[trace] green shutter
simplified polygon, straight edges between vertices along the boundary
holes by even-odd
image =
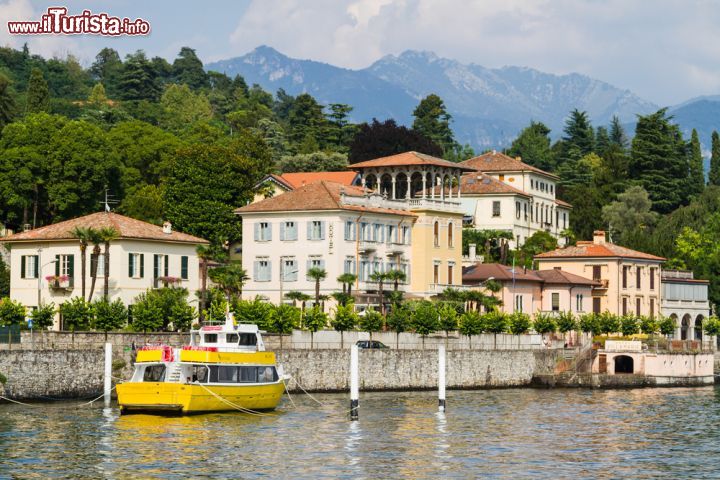
[[[131,278],[133,277],[134,263],[134,257],[132,253],[128,253],[128,277]]]
[[[59,276],[60,274],[60,255],[56,255],[55,258],[55,276]]]
[[[144,254],[140,254],[140,278],[144,278]]]
[[[33,278],[39,278],[39,257],[40,256],[36,255],[32,257],[34,257],[34,261]]]
[[[155,254],[153,256],[153,278],[155,279],[159,277],[159,255]]]
[[[170,256],[166,255],[164,257],[164,274],[167,278],[169,275],[169,257]]]
[[[74,254],[70,254],[72,255],[67,255],[68,263],[68,276],[70,279],[74,278]]]
[[[21,256],[21,278],[26,278],[26,256]]]
[[[183,280],[187,280],[189,278],[188,273],[188,256],[181,256],[181,277]]]

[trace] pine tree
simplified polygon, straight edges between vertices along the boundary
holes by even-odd
[[[413,112],[415,119],[412,126],[414,130],[441,146],[445,155],[451,153],[455,147],[456,143],[450,126],[451,116],[447,111],[443,101],[438,95],[431,94],[420,101],[420,102]]]
[[[560,144],[560,148],[559,157],[557,163],[557,172],[562,179],[561,186],[564,189],[576,185],[581,182],[579,175],[580,166],[578,164],[580,160],[594,151],[595,143],[595,135],[594,130],[588,118],[587,112],[581,112],[576,109],[571,112],[570,116],[566,121],[564,129],[564,135]]]
[[[48,112],[50,107],[49,103],[50,99],[48,85],[41,70],[37,68],[33,68],[28,82],[26,106],[26,112],[31,113]]]
[[[177,57],[173,63],[172,68],[173,77],[177,83],[186,84],[193,89],[205,88],[209,86],[208,77],[203,67],[203,63],[197,56],[194,49],[187,47],[182,47]]]
[[[119,77],[118,88],[122,99],[127,100],[141,100],[158,101],[160,94],[160,87],[157,81],[157,74],[143,51],[140,50],[135,53],[127,56]]]
[[[704,164],[701,149],[699,138],[696,129],[692,130],[691,140],[688,146],[689,164],[689,174],[688,178],[689,186],[689,193],[692,195],[699,195],[703,190],[705,186]]]
[[[709,185],[720,185],[720,136],[717,131],[713,131],[712,135],[711,150],[710,170],[709,175]]]
[[[4,75],[0,73],[0,132],[5,125],[11,122],[15,112],[15,104],[10,85],[10,80]]]
[[[611,143],[620,147],[624,150],[628,148],[629,142],[625,130],[617,116],[613,116],[611,120],[610,129],[610,133],[609,138]]]
[[[607,151],[610,147],[611,143],[607,128],[603,126],[597,128],[595,140],[595,151],[598,155],[603,156]]]
[[[542,123],[532,121],[530,126],[526,127],[513,142],[507,154],[513,157],[521,157],[522,161],[528,164],[544,170],[551,171],[554,167],[554,158],[551,149],[551,142],[549,137],[550,129]]]

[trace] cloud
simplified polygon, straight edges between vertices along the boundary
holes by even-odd
[[[260,44],[268,44],[293,57],[310,58],[352,68],[363,68],[385,54],[397,54],[407,49],[430,50],[441,56],[489,66],[521,65],[555,73],[578,72],[611,82],[660,103],[678,102],[694,95],[717,92],[720,87],[720,28],[720,9],[707,0],[657,0],[652,3],[622,0],[352,0],[348,1],[252,0],[229,39],[236,53],[245,53]]]

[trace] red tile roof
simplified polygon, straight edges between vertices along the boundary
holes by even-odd
[[[478,172],[466,174],[461,177],[461,194],[466,195],[481,194],[515,194],[530,197],[531,195],[490,176]]]
[[[271,198],[236,209],[235,214],[267,212],[328,210],[349,210],[409,216],[416,216],[410,212],[405,210],[361,206],[357,205],[348,205],[340,203],[340,194],[343,190],[346,196],[361,197],[370,192],[359,187],[347,186],[339,183],[322,180],[314,183],[304,185],[296,189]]]
[[[394,155],[366,161],[353,164],[348,166],[349,169],[356,170],[361,170],[365,168],[380,167],[405,166],[435,166],[458,169],[465,171],[475,171],[476,169],[470,166],[452,162],[414,151],[410,151]]]
[[[100,212],[19,233],[2,239],[2,243],[7,242],[20,242],[66,240],[76,238],[70,233],[74,228],[79,227],[100,229],[112,227],[118,232],[121,239],[138,239],[200,244],[210,243],[201,238],[175,231],[169,234],[163,233],[162,227],[111,212]]]
[[[573,208],[572,205],[564,201],[557,199],[555,199],[555,202],[558,206],[563,207],[569,208]]]
[[[341,171],[337,172],[308,172],[284,173],[278,177],[294,189],[301,187],[301,186],[323,180],[351,186],[358,175],[356,172],[350,171]]]
[[[520,158],[513,158],[500,152],[492,151],[467,160],[461,163],[461,165],[468,166],[483,172],[514,172],[531,171],[555,179],[560,178],[555,175],[522,162]]]
[[[667,259],[627,248],[607,242],[603,243],[595,243],[591,241],[578,241],[576,245],[561,248],[548,252],[537,255],[533,258],[538,259],[569,258],[630,258],[663,262]]]
[[[525,269],[521,267],[515,267],[514,280],[519,281],[534,282],[547,284],[580,285],[595,286],[601,284],[599,282],[567,272],[559,270],[535,270]],[[478,263],[478,264],[465,268],[462,276],[463,284],[471,284],[485,281],[492,277],[494,279],[503,282],[513,280],[513,267],[495,263],[490,264]]]

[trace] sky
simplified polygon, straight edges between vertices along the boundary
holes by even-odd
[[[110,0],[47,2],[28,0],[0,0],[0,20],[38,20],[47,7],[61,5],[78,15],[84,9],[132,19],[140,17],[150,22],[152,30],[147,37],[53,36],[22,37],[9,35],[5,24],[0,31],[0,45],[20,46],[27,41],[32,52],[48,56],[76,55],[84,65],[91,64],[98,50],[108,45],[124,55],[141,48],[150,56],[160,55],[172,61],[182,45],[194,48],[204,63],[243,55],[260,45],[268,45],[291,57],[316,60],[348,68],[364,68],[383,56],[410,50],[434,51],[439,56],[490,67],[509,65],[524,66],[555,74],[578,72],[629,90],[658,105],[673,105],[697,96],[720,94],[720,2],[716,0],[283,0],[149,1]]]

